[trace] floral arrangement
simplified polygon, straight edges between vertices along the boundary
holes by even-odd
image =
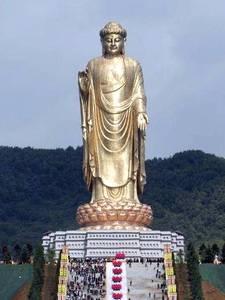
[[[113,282],[121,282],[122,281],[122,277],[120,276],[113,276],[112,279]]]
[[[116,254],[115,258],[118,259],[124,259],[125,258],[125,254],[123,253],[116,253]]]
[[[122,287],[122,276],[116,276],[122,274],[123,271],[121,267],[122,266],[122,262],[121,260],[125,259],[125,254],[121,252],[115,255],[115,259],[113,260],[112,261],[113,268],[112,269],[112,273],[114,274],[112,277],[112,286],[111,284],[112,292],[112,298],[115,299],[122,299],[123,295],[120,291],[121,291]]]
[[[113,274],[117,274],[117,275],[122,273],[122,269],[120,268],[113,268]]]
[[[120,284],[112,284],[112,289],[115,290],[120,290],[122,287],[122,285]]]
[[[113,299],[121,299],[123,296],[123,294],[121,293],[113,293],[112,295]]]
[[[114,267],[120,267],[122,263],[122,261],[113,260],[112,262]]]

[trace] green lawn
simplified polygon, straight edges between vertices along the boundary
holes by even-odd
[[[32,277],[32,265],[7,265],[3,264],[1,265],[0,266],[0,299],[3,300],[10,300],[10,299],[15,293],[25,282],[30,281],[31,281]]]
[[[209,281],[210,283],[220,290],[225,293],[225,265],[221,265],[205,264],[201,264],[200,267],[200,272],[203,280]]]

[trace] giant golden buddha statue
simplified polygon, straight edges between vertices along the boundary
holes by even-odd
[[[88,64],[85,71],[79,72],[78,79],[80,94],[82,129],[84,151],[83,164],[84,177],[88,187],[92,194],[90,202],[79,207],[77,213],[77,222],[82,226],[97,229],[115,229],[144,228],[149,226],[152,220],[152,212],[151,207],[140,203],[137,195],[142,192],[146,182],[144,146],[145,138],[145,132],[148,121],[146,110],[146,97],[144,92],[143,77],[140,64],[132,58],[125,56],[124,45],[127,34],[125,29],[119,23],[109,22],[100,32],[102,47],[102,56],[91,60]]]

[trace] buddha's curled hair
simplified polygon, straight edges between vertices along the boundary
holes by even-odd
[[[126,31],[119,23],[115,22],[110,22],[106,24],[102,30],[101,28],[100,35],[101,39],[103,39],[106,34],[120,34],[125,40],[127,36],[127,32]]]

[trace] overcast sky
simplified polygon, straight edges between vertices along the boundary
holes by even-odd
[[[127,29],[128,35],[126,47],[126,54],[136,59],[141,63],[144,75],[150,121],[147,140],[147,157],[167,157],[177,152],[190,149],[200,149],[206,152],[225,157],[225,0],[220,0],[163,0],[130,1],[84,0],[0,0],[0,145],[42,148],[55,148],[81,145],[80,114],[77,81],[77,71],[83,69],[91,58],[101,55],[101,47],[99,39],[99,31],[108,21],[117,20]]]

